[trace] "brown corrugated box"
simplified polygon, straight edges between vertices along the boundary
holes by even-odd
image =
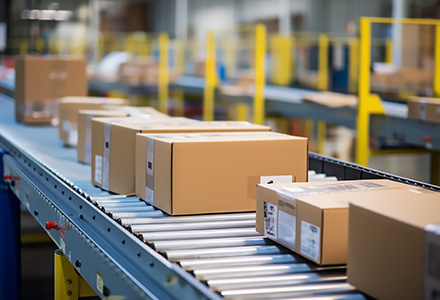
[[[81,58],[48,56],[20,56],[16,58],[15,67],[16,72],[15,85],[15,114],[18,121],[26,123],[50,123],[57,113],[56,104],[56,99],[66,96],[87,96],[86,60]]]
[[[59,113],[59,137],[63,142],[65,146],[71,146],[75,147],[77,145],[78,137],[78,127],[77,125],[78,111],[82,109],[103,109],[107,105],[117,106],[118,105],[127,105],[129,100],[125,99],[100,97],[61,97],[58,107]]]
[[[150,118],[155,117],[163,117],[165,118],[170,116],[166,114],[161,112],[160,112],[156,109],[152,107],[148,106],[119,106],[107,105],[106,104],[105,109],[114,110],[119,110],[127,112],[129,116],[136,117]]]
[[[199,122],[196,120],[180,117],[155,118],[147,119],[139,117],[126,117],[124,118],[96,118],[92,119],[92,166],[91,170],[92,183],[104,189],[115,193],[124,194],[135,194],[135,147],[136,133],[148,132],[152,130],[154,124],[159,128],[171,123],[176,124],[181,124]]]
[[[361,193],[354,193],[350,203],[349,214],[348,271],[348,282],[363,292],[377,299],[438,299],[440,288],[440,193],[414,188],[369,192],[368,196]],[[436,234],[428,231],[437,230]]]
[[[257,190],[257,218],[256,228],[258,232],[320,265],[346,264],[347,259],[348,203],[346,198],[361,190],[366,196],[371,191],[378,189],[402,188],[406,185],[397,182],[386,180],[362,180],[358,181],[296,183],[258,185]]]
[[[179,127],[173,126],[164,127],[151,132],[151,133],[156,134],[159,132],[166,133],[177,133],[206,132],[235,132],[270,131],[270,127],[247,122],[225,121],[214,121],[212,122],[200,122]],[[137,134],[136,141],[136,195],[145,200],[146,153],[147,149],[147,138],[150,134]]]
[[[172,215],[180,215],[227,212],[255,211],[256,185],[262,182],[282,180],[287,181],[306,181],[308,164],[307,151],[307,139],[273,132],[241,132],[239,133],[203,133],[184,135],[169,135],[154,136],[150,135],[147,139],[147,152],[146,201],[158,208]]]
[[[77,160],[82,163],[91,164],[91,144],[92,140],[91,133],[91,122],[92,118],[99,117],[128,117],[128,112],[121,110],[122,111],[114,110],[79,110],[78,113],[78,132],[77,155]]]
[[[119,80],[130,85],[134,86],[144,84],[157,84],[159,77],[159,68],[158,63],[151,58],[145,58],[145,59],[129,61],[121,64],[118,71]],[[175,70],[169,69],[168,72],[168,82],[174,82],[178,79],[178,74]]]
[[[412,97],[407,100],[408,106],[408,117],[411,118],[435,122],[440,122],[440,98],[416,97]]]

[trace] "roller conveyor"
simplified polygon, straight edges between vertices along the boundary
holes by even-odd
[[[131,299],[143,298],[158,299],[292,299],[298,298],[311,299],[366,299],[345,281],[345,266],[320,267],[263,237],[255,231],[255,213],[218,214],[194,216],[171,217],[134,197],[111,195],[90,185],[90,167],[75,163],[75,150],[61,147],[61,142],[57,143],[57,129],[50,127],[42,127],[47,143],[32,139],[35,130],[12,121],[11,106],[9,110],[0,112],[0,148],[6,150],[4,172],[17,180],[10,182],[11,189],[42,226],[48,221],[57,221],[64,230],[64,241],[58,230],[47,232],[82,276],[101,298],[105,295],[96,287],[96,273],[101,275],[110,295],[124,295]],[[342,163],[332,171],[328,166],[333,160],[312,155],[310,166],[317,170],[309,173],[310,179],[340,178],[338,170],[348,168],[363,178],[391,178],[394,176]],[[8,107],[0,97],[2,107]],[[438,187],[426,185],[433,190]],[[69,162],[64,164],[67,156]]]

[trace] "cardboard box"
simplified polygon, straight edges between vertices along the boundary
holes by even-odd
[[[69,146],[76,147],[78,140],[78,111],[82,109],[103,109],[107,105],[117,106],[118,105],[125,105],[129,104],[127,99],[100,97],[61,97],[58,107],[59,107],[59,137],[63,142],[65,146]]]
[[[371,191],[368,198],[359,193],[355,193],[350,204],[349,213],[348,275],[348,282],[363,292],[377,299],[438,299],[440,287],[440,193],[414,188],[380,191]]]
[[[34,123],[51,123],[52,119],[56,116],[56,99],[66,96],[87,96],[87,87],[86,64],[85,59],[79,58],[74,58],[50,56],[20,56],[16,58],[15,67],[16,72],[15,83],[15,116],[18,121],[31,124]]]
[[[91,138],[92,127],[91,129],[92,118],[99,117],[128,117],[129,113],[123,110],[120,111],[116,110],[80,110],[78,113],[78,132],[77,155],[77,161],[87,164],[91,164],[91,149],[92,137]]]
[[[159,77],[159,67],[157,62],[152,58],[147,58],[140,60],[134,60],[126,62],[121,64],[118,72],[120,81],[128,84],[134,86],[145,84],[157,84]],[[178,77],[178,73],[172,69],[168,69],[168,81],[172,83],[177,81]]]
[[[323,265],[345,264],[347,260],[348,216],[348,201],[356,191],[362,191],[363,195],[378,189],[383,190],[394,188],[405,188],[405,184],[387,180],[361,180],[359,181],[324,182],[259,185],[257,189],[257,201],[256,230],[260,233],[295,252],[318,264]]]
[[[92,119],[92,165],[91,172],[92,183],[106,190],[116,193],[129,195],[135,193],[135,147],[136,133],[149,132],[154,128],[153,124],[159,128],[166,126],[166,124],[177,124],[181,126],[186,123],[199,122],[196,120],[180,117],[156,118],[149,119],[136,117],[126,117],[124,118],[96,118]]]
[[[307,154],[307,139],[273,132],[237,132],[233,133],[206,133],[152,136],[147,136],[146,185],[146,201],[158,208],[172,215],[179,215],[232,212],[255,211],[256,187],[260,182],[275,181],[291,182],[296,181],[303,182],[307,180],[308,159]]]
[[[152,131],[148,134],[145,133],[136,135],[136,166],[135,170],[136,174],[136,195],[145,201],[146,166],[147,138],[150,134],[157,134],[158,132],[169,133],[177,133],[206,132],[244,132],[267,131],[271,131],[271,127],[254,124],[247,122],[225,121],[215,121],[211,122],[202,122],[187,124],[181,127],[171,126],[165,127]]]
[[[408,117],[411,118],[435,122],[440,122],[440,98],[416,97],[412,97],[407,100],[408,106]]]
[[[168,118],[169,116],[170,115],[160,112],[153,107],[145,106],[120,106],[106,105],[104,109],[123,111],[127,112],[129,116],[135,117],[152,118],[160,117],[164,118]]]

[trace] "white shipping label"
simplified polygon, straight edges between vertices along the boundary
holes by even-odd
[[[284,183],[292,183],[292,175],[280,175],[276,176],[261,176],[260,179],[260,184],[265,184]]]
[[[320,228],[305,221],[301,221],[301,229],[300,248],[300,252],[305,255],[316,261],[319,261],[320,255]]]
[[[91,120],[93,116],[94,115],[87,115],[86,124],[85,140],[84,149],[85,163],[90,164],[91,162],[91,145],[92,139]]]
[[[96,182],[101,184],[102,182],[102,156],[98,155],[95,155],[95,172],[94,177],[95,175],[95,180]]]
[[[68,146],[72,146],[73,147],[77,146],[78,142],[78,130],[76,128],[72,128],[68,133]]]
[[[278,240],[280,240],[293,249],[295,248],[296,240],[296,217],[287,213],[283,211],[279,210],[278,221],[278,236],[279,236]]]
[[[145,200],[148,204],[153,205],[154,205],[154,191],[151,189],[147,187],[145,187]]]
[[[277,206],[266,202],[264,202],[264,235],[271,238],[277,239]]]
[[[110,159],[111,137],[111,123],[105,123],[104,128],[104,140],[103,149],[102,180],[102,188],[108,190],[109,186],[109,173]]]

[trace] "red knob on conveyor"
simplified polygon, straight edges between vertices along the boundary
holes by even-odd
[[[427,143],[428,143],[432,142],[432,138],[430,136],[426,135],[423,136],[423,141]]]
[[[52,230],[50,229],[58,230],[60,229],[56,222],[46,222],[46,226],[45,226],[47,230]]]
[[[12,176],[8,174],[4,174],[4,180],[7,180],[5,181],[10,180],[12,179]]]

